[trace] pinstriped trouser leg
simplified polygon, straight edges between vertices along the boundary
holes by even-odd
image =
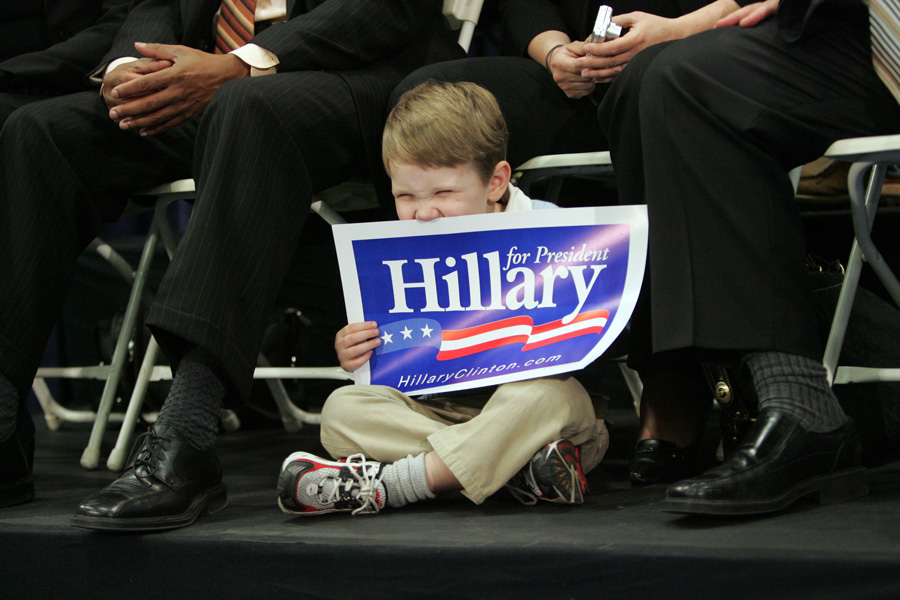
[[[164,351],[175,363],[184,340],[210,351],[236,394],[248,393],[265,322],[272,308],[309,211],[311,195],[366,169],[356,106],[343,78],[327,72],[298,72],[232,81],[219,90],[204,113],[198,134],[193,166],[198,192],[192,217],[173,261],[161,285],[148,320]]]
[[[191,126],[185,126],[164,136],[149,139],[119,130],[107,115],[107,107],[94,91],[35,102],[12,112],[0,135],[0,369],[24,396],[31,383],[52,326],[56,321],[79,254],[100,231],[104,223],[118,219],[130,192],[171,178],[188,176],[187,162],[190,156]]]

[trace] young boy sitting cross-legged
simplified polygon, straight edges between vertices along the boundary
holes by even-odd
[[[575,378],[562,376],[502,384],[487,401],[462,393],[414,399],[388,386],[356,385],[339,388],[327,399],[321,414],[321,442],[337,462],[300,451],[285,459],[278,484],[278,503],[285,512],[304,515],[341,511],[364,514],[435,497],[440,492],[458,490],[478,505],[504,485],[525,505],[542,501],[581,505],[586,487],[584,474],[598,464],[608,447],[608,435],[603,419],[597,419],[588,394]],[[474,84],[427,82],[405,93],[388,118],[383,138],[383,158],[392,186],[399,218],[420,220],[485,213],[553,208],[548,202],[533,201],[509,183],[511,168],[505,157],[508,131],[498,105],[492,94]],[[342,368],[351,372],[363,365],[381,343],[376,322],[350,323],[337,334],[335,345]]]

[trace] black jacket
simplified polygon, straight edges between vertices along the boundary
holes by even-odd
[[[12,1],[0,3],[0,72],[0,92],[9,91],[53,95],[82,91],[89,86],[86,76],[109,50],[117,32],[127,16],[132,0],[46,0],[29,4]]]

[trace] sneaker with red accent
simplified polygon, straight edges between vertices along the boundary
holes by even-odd
[[[534,505],[540,500],[556,503],[579,505],[584,502],[584,496],[588,490],[587,482],[582,470],[579,449],[568,440],[562,439],[550,443],[542,447],[529,461],[505,486],[517,500],[527,505]]]
[[[296,452],[287,457],[283,463],[277,486],[278,506],[286,513],[306,516],[337,512],[349,512],[353,515],[376,514],[386,505],[387,497],[386,489],[381,480],[383,463],[367,460],[361,453],[338,461],[324,459],[306,452]]]

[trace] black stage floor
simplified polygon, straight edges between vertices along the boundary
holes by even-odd
[[[107,471],[86,472],[77,465],[88,430],[72,426],[50,433],[39,422],[35,502],[0,510],[0,598],[337,598],[560,598],[614,599],[619,598],[815,598],[900,598],[900,462],[869,471],[870,496],[859,500],[826,507],[803,501],[787,512],[765,518],[700,518],[675,515],[662,511],[663,487],[631,489],[626,482],[626,455],[635,427],[633,413],[614,412],[613,444],[605,462],[588,477],[593,491],[581,508],[546,505],[526,508],[499,494],[478,507],[458,496],[365,517],[337,515],[301,519],[280,513],[274,501],[274,488],[280,461],[297,449],[318,451],[317,428],[311,426],[294,435],[279,429],[246,430],[220,436],[218,447],[229,488],[229,507],[184,529],[152,534],[103,534],[69,527],[68,520],[79,500],[115,477]]]

